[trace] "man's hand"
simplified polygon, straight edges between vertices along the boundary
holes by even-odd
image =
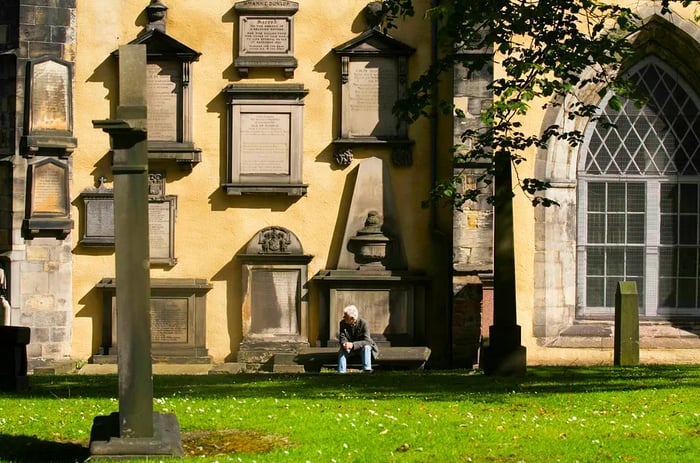
[[[352,342],[343,342],[342,344],[342,348],[347,351],[348,351],[352,350],[353,344]]]

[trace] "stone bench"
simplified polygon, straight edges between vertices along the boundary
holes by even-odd
[[[373,360],[373,368],[385,370],[400,369],[423,369],[430,356],[431,352],[430,348],[423,346],[413,346],[409,347],[380,347],[378,358]],[[309,347],[298,352],[294,358],[296,364],[303,365],[305,371],[319,371],[324,367],[335,369],[337,365],[338,347]],[[351,362],[348,366],[350,368],[360,368],[359,356],[355,364]]]

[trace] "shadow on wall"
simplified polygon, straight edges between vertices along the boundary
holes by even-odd
[[[225,294],[226,306],[224,311],[226,318],[226,323],[230,341],[230,353],[224,358],[225,362],[236,362],[239,346],[242,340],[242,314],[241,310],[242,304],[242,272],[240,263],[236,259],[236,255],[244,251],[245,245],[232,253],[232,259],[211,277],[211,281],[222,281],[226,283],[226,296]],[[216,310],[213,306],[209,306],[208,311]]]
[[[116,110],[118,103],[118,64],[116,59],[110,55],[103,60],[94,70],[92,75],[87,80],[87,82],[98,83],[102,83],[107,92],[104,98],[110,103],[110,107],[109,114],[97,114],[91,115],[91,119],[103,119],[114,118],[116,115]]]
[[[103,290],[94,287],[80,298],[78,302],[83,307],[76,313],[76,317],[83,318],[91,318],[92,324],[91,356],[98,353],[103,345],[105,333],[103,333],[104,329],[104,323]],[[97,276],[99,279],[108,275]],[[99,280],[94,283],[99,283]]]

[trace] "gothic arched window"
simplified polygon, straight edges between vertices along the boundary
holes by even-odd
[[[700,99],[695,91],[675,72],[658,58],[650,56],[631,69],[630,74],[650,100],[640,107],[630,100],[624,100],[618,112],[609,107],[607,98],[601,102],[601,116],[614,124],[614,128],[606,128],[601,122],[588,127],[578,170],[578,241],[577,254],[578,276],[577,317],[610,317],[613,313],[616,284],[621,280],[636,281],[639,295],[640,315],[650,317],[700,316]]]

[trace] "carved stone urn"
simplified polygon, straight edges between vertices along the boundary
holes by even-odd
[[[365,226],[357,232],[357,235],[349,239],[350,248],[355,255],[356,262],[360,264],[360,269],[385,269],[385,265],[382,262],[387,255],[387,249],[392,240],[381,232],[382,223],[382,219],[377,211],[370,211],[365,222]]]

